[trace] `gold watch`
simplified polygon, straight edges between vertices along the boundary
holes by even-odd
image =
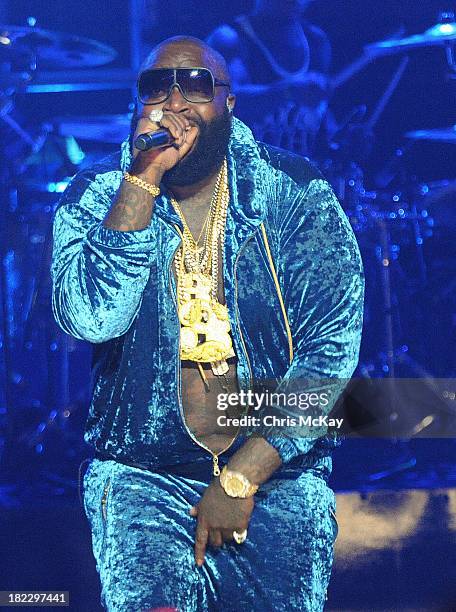
[[[252,484],[242,473],[228,469],[226,465],[225,465],[222,470],[219,477],[220,483],[225,492],[231,497],[240,498],[245,498],[253,496],[257,492],[259,485]]]

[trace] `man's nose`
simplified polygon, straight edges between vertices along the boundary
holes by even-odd
[[[183,96],[178,86],[174,85],[169,96],[165,102],[162,110],[168,110],[176,113],[185,111],[189,109],[189,104],[187,100]]]

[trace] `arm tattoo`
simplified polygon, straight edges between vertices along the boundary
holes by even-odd
[[[127,182],[123,181],[110,209],[103,222],[104,227],[121,231],[130,231],[143,229],[149,225],[153,211],[154,197],[145,190]]]

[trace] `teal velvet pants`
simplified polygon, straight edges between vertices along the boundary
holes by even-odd
[[[248,531],[248,538],[243,544],[227,543],[220,549],[208,547],[204,564],[200,569],[195,565],[193,550],[196,520],[188,514],[190,507],[198,502],[208,484],[208,479],[147,471],[111,460],[92,459],[83,479],[84,508],[92,530],[92,546],[102,590],[102,604],[110,612],[138,612],[150,608],[173,608],[181,612],[295,611],[310,612],[323,610],[333,559],[333,546],[337,533],[337,523],[334,517],[335,496],[324,480],[310,471],[305,471],[295,478],[271,478],[258,492]]]

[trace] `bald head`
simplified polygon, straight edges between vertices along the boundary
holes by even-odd
[[[191,149],[173,168],[165,173],[163,180],[167,185],[178,186],[193,185],[219,172],[223,160],[227,154],[232,125],[232,112],[235,102],[235,96],[228,90],[229,77],[225,59],[202,40],[187,36],[176,36],[163,41],[154,48],[141,66],[141,72],[165,69],[191,68],[205,68],[211,71],[216,80],[213,84],[212,99],[194,102],[185,97],[186,80],[182,89],[176,74],[174,83],[168,76],[163,84],[164,96],[168,87],[167,97],[158,102],[151,101],[138,104],[137,109],[132,119],[132,137],[141,130],[146,131],[150,119],[151,105],[155,109],[163,111],[167,119],[180,122],[184,118],[197,126],[199,132]]]
[[[187,36],[177,36],[167,39],[158,44],[151,52],[141,66],[141,71],[150,68],[181,67],[204,67],[210,69],[214,76],[219,79],[229,81],[230,79],[226,62],[222,55],[202,40],[195,37]]]

